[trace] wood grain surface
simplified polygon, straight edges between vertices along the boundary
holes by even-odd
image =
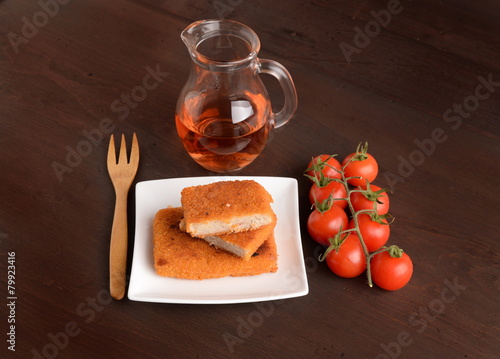
[[[495,0],[474,1],[458,0],[251,1],[57,0],[24,1],[0,0],[0,248],[1,358],[470,358],[497,358],[499,354],[499,275],[498,254],[500,151],[500,3]],[[142,156],[135,182],[155,179],[212,175],[190,159],[177,136],[174,119],[177,97],[190,71],[190,57],[178,35],[191,21],[220,17],[245,23],[258,33],[262,46],[259,56],[281,62],[292,74],[298,91],[299,109],[290,123],[274,132],[260,157],[237,175],[295,177],[299,182],[300,226],[309,286],[308,296],[272,302],[219,305],[180,305],[111,300],[108,289],[109,242],[115,195],[105,166],[109,134],[138,135]],[[401,246],[414,260],[414,276],[407,286],[395,293],[368,287],[364,276],[348,280],[337,277],[315,259],[322,251],[307,233],[309,183],[302,173],[311,157],[321,153],[336,154],[341,158],[352,152],[360,141],[369,141],[370,151],[379,161],[380,172],[375,184],[392,189],[391,212],[396,218],[389,243]],[[129,194],[129,275],[134,243],[134,191]],[[264,78],[276,110],[281,106],[282,94],[276,80]],[[9,256],[15,258],[15,293],[8,293]]]

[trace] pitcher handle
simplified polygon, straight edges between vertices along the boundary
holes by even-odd
[[[298,103],[296,90],[291,75],[285,67],[276,61],[265,59],[259,59],[259,73],[263,73],[272,75],[278,79],[284,93],[284,104],[282,109],[275,114],[274,124],[274,128],[278,128],[286,124],[293,116],[297,108]]]

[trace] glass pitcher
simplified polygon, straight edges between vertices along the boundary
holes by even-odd
[[[297,105],[297,95],[291,76],[281,64],[271,60],[259,59],[257,55],[260,48],[260,42],[255,32],[248,27],[235,21],[223,20],[201,20],[190,25],[180,33],[193,62],[189,77],[180,94],[176,110],[176,127],[180,138],[189,155],[199,164],[210,171],[226,173],[236,171],[251,163],[261,152],[265,146],[270,131],[287,123],[296,111]],[[277,113],[273,113],[268,93],[259,77],[259,73],[271,74],[277,78],[284,92],[284,107]]]

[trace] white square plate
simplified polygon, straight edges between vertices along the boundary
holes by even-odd
[[[210,304],[239,303],[273,300],[303,296],[309,293],[300,236],[297,180],[292,178],[266,177],[215,176],[213,177],[198,177],[155,180],[141,182],[136,185],[136,219],[135,240],[128,298],[137,301],[168,303]],[[158,276],[154,270],[153,257],[152,222],[157,211],[168,206],[181,207],[180,194],[182,189],[190,186],[207,184],[225,180],[254,180],[262,185],[272,196],[274,201],[272,207],[278,218],[275,233],[278,255],[278,271],[254,276],[240,277],[230,277],[201,280],[187,280]]]

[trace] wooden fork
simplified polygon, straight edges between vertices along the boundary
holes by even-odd
[[[125,293],[127,252],[128,238],[127,211],[127,201],[128,193],[138,168],[139,158],[139,148],[136,135],[134,132],[129,163],[127,160],[127,154],[125,137],[122,133],[118,162],[117,164],[114,137],[111,135],[108,151],[107,164],[108,172],[114,186],[116,197],[115,207],[110,244],[110,259],[109,263],[110,277],[110,292],[112,297],[118,300],[122,299]]]

